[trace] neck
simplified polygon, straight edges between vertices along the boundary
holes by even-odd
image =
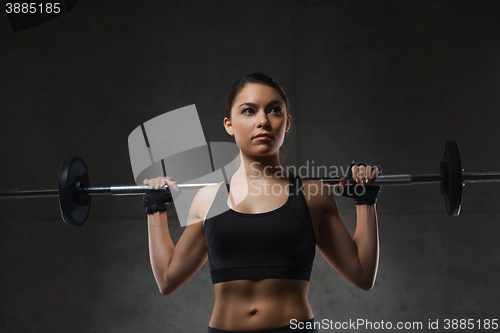
[[[263,178],[271,178],[269,177],[278,178],[285,177],[285,170],[281,165],[279,159],[279,152],[276,152],[275,154],[263,156],[258,156],[248,155],[242,152],[241,153],[241,165],[238,171],[243,176],[254,179]]]

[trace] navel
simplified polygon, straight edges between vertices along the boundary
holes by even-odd
[[[254,316],[258,311],[258,310],[254,308],[250,311],[250,315]]]

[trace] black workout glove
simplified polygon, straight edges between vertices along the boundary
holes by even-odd
[[[172,202],[174,198],[178,196],[178,192],[174,189],[172,194],[169,186],[164,190],[153,190],[149,189],[143,196],[143,203],[147,214],[152,214],[158,211],[167,211],[168,203]]]
[[[342,192],[342,196],[353,198],[355,201],[356,205],[372,205],[376,203],[379,194],[382,186],[371,186],[373,185],[366,186],[362,184],[351,182],[347,183]],[[379,168],[378,176],[382,174],[382,169],[380,166],[376,165],[361,163],[352,163],[349,167],[349,171],[345,178],[353,179],[352,168],[354,165],[361,166],[359,165],[371,166],[372,169]]]

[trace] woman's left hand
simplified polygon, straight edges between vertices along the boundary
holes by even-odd
[[[343,176],[339,184],[339,189],[343,196],[355,199],[356,205],[370,205],[375,204],[381,189],[381,186],[364,186],[361,192],[355,184],[348,184]],[[358,163],[354,163],[350,165],[350,170],[347,176],[351,176],[355,181],[358,184],[364,185],[369,183],[378,177],[381,173],[382,168],[379,166],[368,164]]]
[[[378,166],[373,165],[369,164],[364,164],[358,163],[360,164],[356,164],[352,165],[351,171],[354,179],[358,183],[364,184],[368,183],[374,179],[376,179],[381,172],[381,168]]]

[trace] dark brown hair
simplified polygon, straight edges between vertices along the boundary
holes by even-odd
[[[228,95],[226,102],[226,110],[225,114],[228,119],[231,119],[231,109],[234,103],[235,98],[239,93],[247,84],[254,83],[266,85],[274,89],[278,92],[285,103],[286,111],[289,114],[289,102],[285,92],[281,86],[272,78],[261,73],[253,73],[249,74],[235,82]]]

